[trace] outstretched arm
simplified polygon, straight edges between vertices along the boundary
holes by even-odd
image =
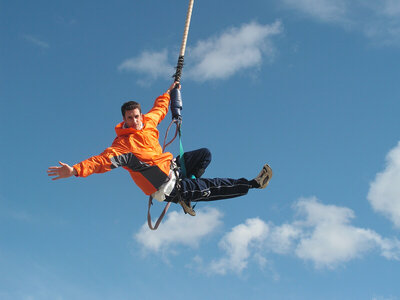
[[[104,173],[109,171],[112,169],[123,165],[116,164],[112,161],[113,157],[118,156],[127,152],[127,149],[123,147],[111,146],[103,151],[101,154],[91,157],[83,161],[72,166],[61,162],[58,163],[62,166],[57,166],[49,167],[47,171],[49,176],[54,177],[53,180],[56,180],[70,177],[74,175],[80,177],[86,177],[92,174],[97,173]]]
[[[48,176],[55,177],[51,179],[53,180],[56,180],[70,177],[74,175],[77,175],[77,171],[72,167],[67,164],[63,163],[60,160],[59,164],[62,166],[57,166],[49,167],[47,171],[48,175]]]

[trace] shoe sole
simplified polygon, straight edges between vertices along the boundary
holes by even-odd
[[[263,171],[268,174],[267,175],[260,184],[260,188],[262,189],[267,187],[271,178],[272,178],[272,171],[271,167],[267,164],[265,164],[262,171]]]
[[[182,207],[185,214],[188,214],[192,216],[196,216],[196,212],[189,206],[183,201],[181,201],[183,200],[179,201],[179,203]]]

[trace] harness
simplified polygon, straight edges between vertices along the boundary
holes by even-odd
[[[176,184],[174,188],[177,192],[178,199],[180,200],[180,194],[179,171],[183,177],[186,177],[186,169],[183,155],[184,153],[181,130],[182,120],[181,112],[182,108],[182,99],[180,90],[176,87],[171,90],[170,94],[171,98],[170,103],[170,108],[172,115],[172,120],[167,129],[163,145],[163,153],[166,147],[170,145],[176,138],[179,134],[180,160],[180,171],[176,164],[177,163],[171,161],[171,166],[176,178]],[[181,47],[175,74],[172,76],[175,82],[180,82],[184,61],[184,57],[190,24],[194,0],[189,0],[189,5],[187,13],[185,25]],[[171,202],[168,202],[153,227],[152,223],[150,209],[153,203],[151,195],[149,198],[147,219],[149,228],[152,230],[156,230],[164,217],[170,206]],[[174,137],[166,144],[167,137],[170,129],[174,123],[176,126]]]

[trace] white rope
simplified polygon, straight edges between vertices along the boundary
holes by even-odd
[[[190,25],[191,18],[193,6],[194,0],[190,0],[186,19],[185,26],[182,43],[181,47],[180,56],[184,56],[185,52],[187,39]]]

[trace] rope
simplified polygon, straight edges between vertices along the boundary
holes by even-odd
[[[190,0],[186,18],[185,26],[183,36],[180,52],[176,69],[176,73],[173,76],[175,80],[175,81],[180,82],[183,67],[184,63],[184,58],[186,47],[187,39],[189,31],[190,24],[192,12],[193,8],[194,0]]]
[[[180,56],[182,56],[183,57],[185,53],[187,39],[190,25],[191,18],[193,7],[194,0],[190,0],[186,18],[185,26],[182,43],[181,46]]]

